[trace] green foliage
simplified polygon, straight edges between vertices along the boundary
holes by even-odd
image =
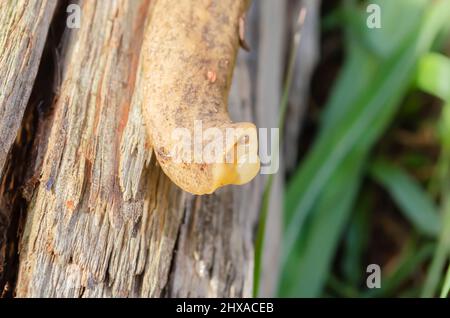
[[[444,56],[437,54],[429,54],[423,57],[419,65],[417,76],[417,84],[419,88],[444,100],[446,103],[442,111],[441,119],[439,125],[439,135],[441,140],[442,148],[441,154],[438,165],[441,193],[443,221],[443,225],[440,234],[437,247],[426,278],[422,292],[422,297],[431,297],[435,295],[438,286],[442,278],[442,272],[450,254],[450,186],[448,180],[450,180],[450,59]],[[441,293],[441,297],[445,297],[448,293],[450,284],[450,266]]]
[[[417,86],[421,88],[421,89],[446,101],[450,101],[450,59],[440,54],[435,53],[431,53],[426,55],[420,60],[417,77]]]
[[[393,166],[386,162],[375,162],[370,169],[372,176],[382,185],[386,188],[405,216],[423,235],[431,237],[436,237],[440,234],[441,221],[438,214],[438,210],[435,206],[433,201],[417,182],[400,168]]]
[[[418,62],[428,51],[446,21],[450,6],[450,1],[379,1],[383,12],[390,12],[384,17],[387,30],[373,33],[364,25],[366,12],[357,10],[350,0],[345,8],[345,17],[353,23],[347,23],[347,58],[324,112],[319,134],[288,186],[285,203],[285,226],[283,247],[282,274],[279,292],[281,296],[292,297],[296,296],[313,297],[321,295],[328,278],[332,261],[336,252],[337,245],[347,224],[365,173],[371,150],[393,120],[402,99],[413,82]],[[393,197],[419,231],[429,236],[436,236],[439,231],[439,222],[433,204],[423,195],[423,191],[403,173],[397,171],[396,180],[402,182],[406,189],[399,189],[390,178],[386,177],[382,169],[376,167],[374,174],[381,183],[387,185]],[[404,199],[411,194],[420,193],[418,201],[427,211],[419,211]],[[398,26],[398,21],[403,21],[405,16],[414,17],[413,22],[407,21]]]
[[[353,288],[357,288],[363,280],[364,269],[363,260],[369,239],[369,234],[371,229],[370,222],[370,215],[371,207],[374,203],[370,191],[364,191],[357,202],[352,216],[349,222],[348,229],[344,238],[343,255],[340,264],[345,279]]]

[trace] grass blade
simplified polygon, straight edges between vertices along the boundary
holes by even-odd
[[[421,296],[425,298],[429,298],[434,296],[437,288],[440,282],[441,276],[450,251],[450,198],[447,198],[444,204],[444,222],[436,251],[430,266],[428,274],[425,281]]]
[[[420,233],[430,237],[436,237],[439,235],[441,226],[438,211],[432,200],[416,181],[399,168],[382,161],[378,161],[373,164],[370,170],[372,177],[386,189],[399,207],[404,216],[413,224]]]
[[[335,172],[334,176],[327,185],[318,201],[314,217],[308,220],[307,225],[296,245],[287,263],[282,277],[280,289],[280,297],[315,297],[319,296],[327,279],[332,259],[337,247],[341,233],[349,216],[352,204],[356,196],[360,183],[362,161],[360,159],[360,153],[354,152]]]
[[[443,287],[441,291],[440,298],[444,298],[448,297],[450,290],[450,265],[447,270],[447,272]]]
[[[352,287],[356,288],[360,283],[364,273],[363,260],[364,254],[367,249],[368,241],[369,238],[367,234],[370,233],[370,214],[373,201],[372,196],[370,196],[370,192],[363,192],[360,196],[356,204],[354,214],[351,218],[348,230],[345,236],[344,243],[344,248],[342,260],[340,266],[342,270],[343,277]]]
[[[435,53],[429,53],[420,60],[417,76],[417,84],[419,88],[446,101],[450,101],[450,59],[443,55]]]
[[[436,245],[432,243],[428,243],[419,248],[415,248],[414,244],[406,248],[403,256],[398,265],[390,275],[384,279],[380,289],[373,289],[368,291],[361,296],[373,298],[376,297],[389,297],[393,295],[397,288],[399,288],[413,273],[417,272],[424,263],[432,257]],[[413,296],[417,297],[418,294]]]

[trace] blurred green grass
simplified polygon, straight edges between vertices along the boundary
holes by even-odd
[[[346,59],[324,111],[317,136],[288,185],[285,198],[283,252],[279,297],[316,297],[326,295],[324,289],[329,288],[338,296],[361,297],[403,296],[396,290],[432,258],[426,278],[419,290],[411,289],[407,295],[412,295],[435,296],[439,285],[444,283],[443,268],[448,259],[450,240],[450,218],[446,202],[450,177],[448,173],[450,136],[450,113],[445,105],[439,125],[442,147],[438,165],[441,193],[439,203],[405,170],[390,162],[388,156],[371,160],[374,148],[395,120],[402,101],[413,86],[447,100],[450,83],[447,57],[428,54],[444,29],[448,28],[449,0],[428,1],[424,0],[371,0],[381,6],[383,29],[367,29],[365,6],[355,1],[344,1],[332,20],[343,26],[345,31]],[[363,181],[368,178],[382,186],[417,233],[403,249],[396,266],[382,282],[382,289],[369,290],[363,286],[365,270],[363,255],[367,246],[373,201]],[[333,272],[333,263],[341,241],[344,250],[340,258],[344,274],[337,278]],[[446,295],[450,284],[450,273],[442,290],[441,295]],[[256,247],[255,254],[261,256],[262,244]],[[260,265],[257,257],[255,267]]]

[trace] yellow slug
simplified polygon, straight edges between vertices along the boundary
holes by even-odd
[[[227,110],[227,100],[240,39],[240,25],[249,4],[248,0],[154,0],[146,27],[143,43],[139,70],[143,85],[142,111],[147,131],[158,161],[164,172],[173,182],[186,191],[195,194],[210,194],[223,185],[247,183],[255,177],[259,170],[258,143],[255,124],[249,123],[232,123]],[[204,160],[202,156],[205,148],[213,149],[214,160]],[[188,134],[185,139],[185,150],[180,150],[180,142],[173,135]],[[185,155],[190,152],[191,156],[179,158],[181,153]],[[201,140],[196,134],[205,135]],[[195,129],[200,122],[201,130]]]

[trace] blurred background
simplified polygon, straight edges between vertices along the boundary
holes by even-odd
[[[280,16],[286,16],[287,31],[282,32],[285,42],[274,39],[272,45],[282,45],[283,75],[280,98],[280,125],[283,129],[281,139],[285,185],[282,196],[283,216],[280,259],[262,255],[261,250],[273,243],[269,230],[273,211],[270,194],[275,181],[270,176],[266,182],[255,254],[255,295],[265,293],[258,288],[260,280],[268,276],[276,277],[278,297],[447,297],[450,286],[449,252],[450,246],[450,38],[449,0],[380,0],[366,1],[348,0],[318,1],[285,1]],[[272,264],[278,274],[265,270],[268,264]],[[378,267],[381,271],[379,285],[376,277]],[[304,22],[301,11],[306,12]]]

